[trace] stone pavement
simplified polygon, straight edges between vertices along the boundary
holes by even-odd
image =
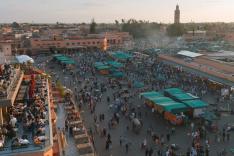
[[[140,145],[145,138],[147,139],[148,145],[153,147],[154,151],[153,156],[156,156],[156,151],[159,147],[156,146],[151,142],[151,138],[146,132],[149,127],[153,127],[153,132],[159,135],[163,134],[165,135],[171,129],[172,125],[167,123],[163,118],[156,114],[151,112],[151,110],[143,105],[143,101],[139,99],[137,95],[130,100],[133,106],[141,105],[141,109],[143,122],[143,127],[140,134],[136,134],[131,131],[126,129],[127,125],[131,126],[130,121],[123,116],[121,116],[120,120],[120,124],[115,128],[107,131],[110,133],[112,141],[112,148],[108,151],[105,150],[105,138],[101,137],[97,134],[94,135],[96,149],[99,156],[141,156],[145,155],[144,151],[140,149]],[[189,127],[181,126],[176,127],[176,131],[175,135],[172,135],[170,141],[166,144],[171,144],[175,143],[178,144],[182,153],[185,153],[188,147],[191,147],[191,137],[187,134],[190,132]],[[109,107],[106,101],[106,97],[109,96],[118,89],[114,89],[108,88],[107,92],[104,93],[102,97],[102,101],[97,104],[96,109],[96,114],[104,113],[106,118],[104,123],[100,123],[100,127],[104,127],[108,128],[107,120],[113,115],[113,111]],[[210,156],[217,156],[217,151],[221,151],[224,147],[228,152],[230,148],[234,148],[234,141],[233,137],[234,133],[231,133],[231,142],[226,142],[216,143],[214,140],[214,134],[210,133],[208,135],[211,142],[210,147]],[[71,88],[74,92],[74,85],[70,85],[70,81],[73,82],[73,77],[67,73],[62,73],[60,66],[56,66],[53,70],[62,82],[64,82],[66,86]],[[87,106],[84,106],[82,116],[85,122],[85,127],[94,127],[93,115],[91,115],[89,110]],[[67,155],[74,156],[78,154],[71,138],[67,137],[68,143],[69,145],[66,151]],[[228,114],[224,114],[218,122],[219,125],[222,126],[226,123],[234,123],[233,116]],[[120,146],[119,141],[121,135],[124,139],[124,145],[127,141],[130,145],[128,155],[125,151],[125,148]],[[64,119],[63,112],[61,111],[59,115],[58,124],[59,127],[62,126]],[[208,103],[213,103],[214,99],[212,95],[208,95],[208,96],[204,98]],[[96,75],[98,82],[106,82],[106,79],[102,76]],[[229,153],[227,154],[231,156],[233,154]],[[131,93],[134,90],[129,90]],[[113,102],[113,99],[110,100]],[[62,107],[60,110],[63,110]],[[202,141],[205,143],[205,140]]]

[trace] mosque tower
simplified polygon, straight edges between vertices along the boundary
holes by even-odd
[[[179,24],[180,22],[180,11],[179,6],[177,3],[176,8],[174,15],[174,24]]]

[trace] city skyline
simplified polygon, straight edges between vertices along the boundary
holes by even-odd
[[[194,22],[234,22],[234,1],[232,0],[169,0],[147,0],[143,1],[137,0],[107,0],[103,1],[91,0],[79,0],[81,1],[73,0],[25,0],[9,0],[1,4],[0,9],[1,18],[0,23],[10,23],[14,21],[18,22],[51,23],[59,22],[66,23],[73,23],[90,22],[93,17],[97,23],[113,23],[115,20],[128,19],[132,18],[142,20],[147,20],[152,22],[173,23],[174,10],[177,4],[180,6],[181,14],[181,23]]]

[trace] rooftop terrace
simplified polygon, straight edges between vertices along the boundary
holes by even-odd
[[[46,78],[39,78],[35,81],[33,77],[28,82],[28,80],[23,83],[29,87],[29,91],[25,93],[28,95],[24,97],[24,103],[15,102],[13,106],[9,107],[6,119],[3,124],[0,128],[0,155],[9,156],[16,155],[24,155],[27,153],[38,153],[43,152],[47,150],[52,147],[53,140],[52,133],[51,118],[50,105],[49,101],[50,101],[48,81]]]
[[[15,68],[10,65],[4,65],[1,67],[0,81],[0,107],[5,106],[9,106],[13,104],[15,100],[17,92],[18,92],[19,88],[23,78],[23,73],[19,68]]]

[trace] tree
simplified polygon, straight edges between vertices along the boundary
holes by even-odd
[[[94,19],[92,19],[92,21],[90,25],[90,33],[94,34],[95,32],[96,34],[96,27],[97,25]]]
[[[160,24],[156,23],[150,23],[149,21],[145,21],[141,20],[138,21],[134,19],[130,19],[126,21],[123,21],[122,19],[122,31],[128,32],[135,38],[143,38],[148,36],[152,34],[152,32],[155,32],[159,30],[160,28]]]
[[[115,24],[118,25],[119,25],[119,21],[117,20],[115,20]]]
[[[183,25],[181,24],[172,24],[168,26],[167,31],[168,36],[174,37],[178,36],[182,36],[184,34],[185,30]]]
[[[17,22],[13,22],[12,25],[13,28],[19,28],[20,26]]]

